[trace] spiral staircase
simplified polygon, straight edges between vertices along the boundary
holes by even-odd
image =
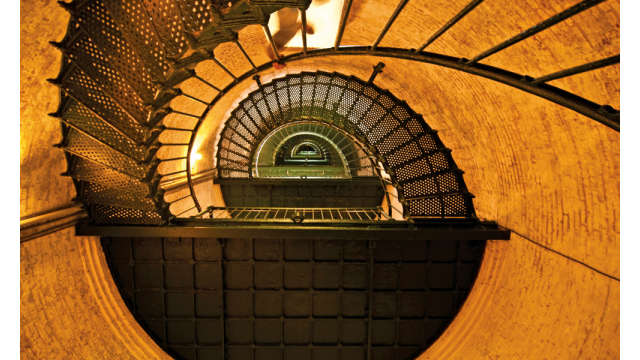
[[[378,43],[407,2],[401,2],[373,47],[339,47],[351,1],[347,1],[335,49],[308,50],[285,57],[279,56],[267,25],[270,14],[284,7],[297,8],[304,14],[308,1],[240,1],[223,5],[211,2],[167,1],[156,2],[76,1],[60,4],[72,14],[66,37],[60,42],[51,42],[63,52],[63,65],[58,77],[49,81],[61,88],[60,106],[52,116],[60,119],[64,138],[58,146],[64,150],[68,163],[67,175],[74,180],[78,195],[95,224],[166,224],[177,216],[186,217],[199,213],[212,204],[200,204],[192,184],[190,150],[199,127],[212,105],[239,82],[273,65],[269,63],[256,66],[238,40],[237,30],[252,24],[262,25],[280,61],[337,53],[391,56],[440,63],[501,81],[573,108],[616,129],[619,113],[610,107],[598,105],[545,84],[548,80],[616,63],[615,57],[544,78],[532,79],[478,64],[478,60],[602,1],[583,1],[493,50],[471,60],[451,58],[422,51],[434,38],[417,51],[377,47]],[[271,130],[288,122],[309,118],[336,126],[362,142],[383,165],[398,193],[405,218],[475,218],[471,197],[450,153],[424,119],[392,94],[375,86],[372,81],[381,68],[376,68],[369,82],[335,73],[310,73],[292,74],[262,86],[258,76],[259,89],[248,95],[232,113],[223,131],[217,154],[217,177],[250,177],[249,154]],[[243,75],[235,75],[213,56],[216,47],[225,43],[234,44],[253,68]],[[214,85],[215,79],[204,79],[193,69],[203,60],[212,60],[234,80],[222,90]],[[181,176],[186,176],[190,194],[179,198],[179,207],[167,199],[164,183]],[[185,92],[178,86],[189,79],[196,79],[218,92],[211,102]],[[171,101],[179,97],[204,104],[203,114],[192,114],[170,107]],[[473,1],[442,28],[443,32],[476,6],[480,1]],[[162,157],[163,150],[171,149],[171,157]]]
[[[575,111],[619,132],[619,111],[548,84],[553,81],[619,63],[619,54],[535,78],[482,63],[482,60],[605,1],[584,0],[469,59],[425,50],[483,2],[471,0],[416,49],[380,46],[409,1],[400,0],[372,45],[343,46],[341,42],[354,2],[345,0],[334,47],[307,49],[305,12],[311,1],[244,0],[225,2],[211,0],[111,1],[76,0],[59,4],[71,13],[67,34],[60,42],[50,42],[63,53],[59,77],[48,81],[60,88],[60,107],[50,115],[61,122],[63,139],[57,146],[63,150],[69,167],[63,175],[73,179],[78,199],[89,213],[89,224],[77,227],[78,234],[112,236],[103,238],[103,246],[113,275],[132,313],[142,325],[148,320],[165,323],[158,332],[146,323],[145,330],[175,357],[196,358],[233,354],[234,340],[231,328],[225,328],[225,309],[218,315],[221,322],[221,352],[205,353],[211,349],[171,343],[167,299],[161,298],[164,313],[145,318],[143,305],[156,306],[154,298],[141,295],[137,275],[177,264],[179,259],[195,269],[216,265],[209,274],[218,284],[203,291],[194,283],[186,289],[201,296],[220,296],[219,302],[225,304],[227,263],[263,260],[238,253],[247,243],[236,238],[251,238],[249,247],[270,246],[281,250],[279,262],[286,263],[285,241],[260,243],[255,237],[276,238],[280,235],[260,232],[259,222],[287,223],[286,232],[303,225],[362,225],[361,232],[349,228],[330,235],[326,232],[309,234],[370,241],[352,259],[344,257],[352,243],[344,242],[329,261],[359,261],[358,265],[368,269],[369,285],[351,288],[374,301],[373,278],[379,267],[412,268],[415,258],[384,251],[395,243],[380,241],[374,250],[369,227],[379,230],[401,226],[407,239],[423,239],[426,234],[452,242],[427,242],[428,251],[417,250],[419,261],[438,265],[458,278],[467,276],[470,280],[451,289],[458,309],[469,291],[478,270],[484,245],[475,248],[461,239],[508,239],[509,231],[477,217],[464,178],[450,151],[425,119],[395,95],[374,83],[384,64],[374,67],[369,79],[315,69],[264,80],[260,75],[273,67],[306,59],[338,56],[390,58],[430,64],[482,77],[532,94]],[[337,146],[346,157],[348,179],[330,179],[357,183],[358,177],[376,179],[385,193],[380,206],[339,208],[235,206],[224,189],[233,184],[270,184],[258,173],[260,149],[271,155],[287,137],[303,128],[347,147]],[[402,322],[400,314],[376,315],[371,308],[361,314],[370,333],[358,344],[368,348],[366,358],[414,356],[437,339],[456,312],[441,314],[443,325],[433,332],[433,338],[409,344],[378,342],[374,321]],[[240,96],[219,125],[215,145],[205,149],[213,160],[204,171],[194,172],[196,141],[211,111],[243,87],[256,89]],[[274,42],[268,24],[269,16],[282,8],[295,8],[301,13],[303,48],[298,52],[281,50]],[[276,57],[273,62],[255,54],[265,50],[238,34],[250,26],[260,29]],[[393,291],[398,299],[410,292],[400,286],[375,291]],[[206,193],[215,184],[220,184],[223,196],[217,198]],[[398,239],[397,233],[375,233],[378,240]],[[146,259],[137,259],[139,248],[156,254]],[[220,58],[218,49],[223,48],[237,56]],[[153,245],[139,236],[164,237]],[[410,314],[411,320],[427,318],[418,311]],[[213,64],[215,71],[201,71],[203,63]],[[226,242],[201,240],[208,237],[233,239]],[[316,254],[303,260],[316,267]],[[203,226],[218,226],[214,237]],[[446,287],[423,290],[427,293],[441,292]],[[395,353],[375,353],[392,347]],[[410,347],[412,352],[393,356]],[[194,239],[173,241],[185,235]],[[462,273],[460,265],[473,268]],[[197,251],[207,252],[205,261]],[[123,279],[133,278],[132,286]]]

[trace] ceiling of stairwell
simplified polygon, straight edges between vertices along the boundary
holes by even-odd
[[[491,219],[614,276],[619,276],[619,134],[573,111],[502,84],[441,67],[404,60],[384,59],[386,67],[375,83],[390,90],[425,118],[451,150],[460,168],[464,169],[467,186],[476,196],[474,203],[479,217]],[[586,354],[614,353],[610,334],[617,330],[618,287],[575,269],[571,265],[527,244],[517,235],[508,247],[487,246],[488,265],[495,259],[504,259],[501,271],[509,273],[494,290],[493,310],[488,310],[471,331],[476,337],[459,344],[459,351],[469,354],[518,354],[518,347],[533,357],[552,356],[558,358],[575,355],[567,346],[555,347],[568,327],[577,335],[598,340],[582,346]],[[42,80],[58,75],[60,54],[46,42],[63,38],[69,15],[53,2],[22,1],[21,11],[21,216],[67,203],[74,195],[70,180],[52,175],[65,171],[63,155],[49,146],[59,140],[59,123],[44,116],[56,109],[59,91]],[[609,0],[484,60],[487,64],[535,77],[619,53],[619,1]],[[429,47],[430,51],[468,58],[560,11],[578,1],[518,1],[486,1]],[[380,45],[414,48],[468,2],[466,1],[425,1],[410,1]],[[593,101],[619,108],[619,65],[615,65],[550,83]],[[396,1],[354,1],[353,13],[347,25],[342,44],[371,44],[396,6]],[[338,71],[366,79],[379,58],[339,56],[294,61],[281,70],[270,69],[262,73],[262,81],[300,71]],[[258,86],[251,80],[246,80],[223,98],[210,113],[199,134],[198,148],[203,157],[196,165],[197,170],[205,170],[211,163],[216,130],[236,102]],[[255,63],[269,61],[263,49],[268,45],[260,27],[250,26],[240,32],[240,40]],[[250,68],[232,48],[221,45],[215,55],[230,68],[242,73]],[[223,72],[203,63],[196,69],[222,84],[231,80]],[[203,85],[184,83],[184,88],[210,99],[214,93]],[[479,276],[479,292],[494,273],[488,269]],[[463,311],[459,323],[473,320]],[[603,319],[592,325],[586,315]],[[543,307],[553,298],[555,306]],[[554,281],[537,281],[550,276]],[[457,327],[449,338],[456,339]],[[579,307],[581,314],[570,312]]]

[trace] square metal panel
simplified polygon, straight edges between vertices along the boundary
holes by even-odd
[[[428,347],[452,320],[468,293],[477,273],[484,249],[484,242],[421,242],[231,239],[149,238],[103,238],[102,242],[113,275],[130,310],[155,341],[177,359],[217,359],[410,359]]]

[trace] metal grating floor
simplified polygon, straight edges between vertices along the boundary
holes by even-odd
[[[374,208],[295,208],[273,207],[255,208],[257,207],[210,207],[209,212],[204,214],[199,218],[226,221],[249,222],[283,222],[287,223],[296,222],[317,223],[350,223],[377,222],[388,219],[382,208],[378,207]]]
[[[411,359],[432,344],[452,320],[467,296],[477,274],[485,246],[485,241],[431,241],[417,242],[307,240],[135,238],[103,238],[102,243],[114,278],[129,309],[157,343],[177,359],[350,359]]]

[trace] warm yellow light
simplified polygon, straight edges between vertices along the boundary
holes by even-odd
[[[307,33],[307,44],[309,48],[322,48],[333,47],[337,33],[344,0],[317,0],[312,2],[308,9],[306,10],[307,24],[313,28],[313,34]],[[301,20],[299,13],[297,18],[298,26],[295,34],[285,45],[285,47],[294,48],[302,48],[302,33],[299,27]],[[268,26],[272,34],[277,34],[281,26],[279,19],[280,13],[284,14],[288,9],[283,10],[270,17]],[[292,30],[286,29],[281,29],[286,32]],[[273,37],[280,41],[278,36]],[[277,44],[278,48],[282,44]]]
[[[191,158],[192,162],[194,162],[202,159],[202,155],[201,154],[196,152],[197,153],[192,153]]]

